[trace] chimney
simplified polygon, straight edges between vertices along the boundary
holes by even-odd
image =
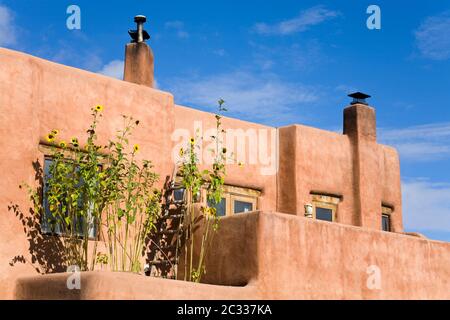
[[[373,229],[379,230],[381,225],[381,213],[382,191],[378,153],[379,149],[376,140],[376,126],[375,109],[369,106],[365,100],[371,96],[360,92],[356,92],[348,95],[354,100],[344,110],[344,134],[348,135],[352,149],[353,175],[353,189],[354,199],[353,203],[354,209],[353,224]]]
[[[357,92],[347,95],[353,99],[349,106],[344,109],[344,134],[348,135],[355,138],[362,139],[366,139],[372,141],[376,141],[376,122],[375,109],[369,106],[365,100],[371,96],[364,93]]]
[[[154,57],[151,48],[144,42],[150,38],[149,34],[144,30],[143,26],[146,21],[146,16],[138,15],[133,19],[137,26],[136,30],[129,30],[128,33],[132,39],[131,43],[127,44],[125,49],[124,79],[126,81],[154,88]]]

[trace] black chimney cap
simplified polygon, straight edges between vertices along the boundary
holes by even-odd
[[[128,30],[128,32],[130,36],[132,39],[131,43],[138,42],[138,30]],[[144,30],[142,31],[143,35],[143,40],[145,41],[150,39],[150,36],[146,30]]]
[[[146,21],[146,16],[142,15],[136,15],[134,18],[134,22],[138,23],[139,22],[145,23],[147,20]]]
[[[364,100],[366,99],[371,97],[371,96],[361,92],[356,92],[348,95],[349,97],[353,98],[353,101],[351,102],[352,106],[354,104],[361,104],[368,105],[368,103]]]

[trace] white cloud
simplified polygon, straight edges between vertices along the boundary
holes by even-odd
[[[404,229],[410,231],[433,230],[450,232],[450,183],[438,183],[423,179],[417,179],[409,181],[403,181],[402,185],[403,201],[403,209]]]
[[[59,63],[95,72],[102,68],[104,64],[101,57],[102,49],[98,47],[96,43],[80,30],[73,30],[63,39],[55,40],[51,42],[44,40],[41,45],[30,52],[34,55]],[[55,38],[54,33],[50,33],[51,37]]]
[[[402,160],[419,161],[432,161],[450,158],[450,123],[437,123],[433,124],[430,124],[414,126],[400,129],[380,129],[380,138],[382,142],[396,147],[399,151]]]
[[[226,55],[227,53],[225,49],[221,48],[221,49],[214,50],[213,53],[218,56],[222,57]]]
[[[186,39],[190,37],[189,33],[185,31],[181,30],[178,30],[180,31],[176,31],[178,32],[176,33],[178,37],[182,39]]]
[[[81,50],[77,48],[70,44],[62,43],[60,48],[53,54],[48,58],[55,62],[67,65],[70,65],[87,70],[93,71],[99,69],[102,65],[102,60],[99,55],[95,50],[91,49],[85,49]]]
[[[6,6],[0,5],[0,46],[4,46],[13,45],[16,43],[16,37],[17,29],[14,23],[14,15],[12,11]]]
[[[434,60],[446,60],[450,58],[450,10],[439,15],[426,18],[415,32],[416,44],[422,55],[427,58]]]
[[[296,17],[292,19],[282,21],[276,24],[258,23],[253,27],[254,31],[260,34],[269,35],[273,34],[278,35],[286,35],[294,33],[302,32],[306,30],[310,27],[321,23],[327,20],[338,16],[340,12],[329,10],[322,6],[315,6],[303,11]]]
[[[354,92],[359,91],[354,86],[346,84],[338,84],[334,89],[335,91],[343,93],[347,95]]]
[[[271,124],[275,121],[282,121],[293,122],[292,118],[299,108],[305,105],[316,101],[318,98],[314,89],[301,84],[285,82],[272,75],[257,75],[247,72],[235,72],[206,77],[196,77],[189,79],[177,79],[169,85],[169,90],[174,93],[175,100],[179,103],[198,107],[202,107],[208,110],[215,110],[219,98],[225,99],[230,110],[230,114],[257,121],[266,121],[270,119]]]
[[[113,60],[111,61],[105,65],[104,65],[102,69],[98,71],[98,73],[121,80],[123,79],[124,65],[124,61],[122,60]]]
[[[175,20],[177,21],[169,21],[164,24],[165,27],[168,28],[180,29],[184,27],[184,23],[181,21]]]
[[[422,233],[429,237],[446,240],[450,240],[450,183],[446,182],[434,182],[427,179],[416,178],[402,180],[403,213],[404,227],[406,231],[414,231]],[[402,161],[406,160],[411,162],[432,161],[450,159],[450,123],[435,123],[431,124],[420,125],[397,129],[379,129],[381,142],[395,146],[398,150]]]
[[[181,38],[182,39],[186,39],[190,37],[190,35],[185,29],[184,23],[181,21],[177,21],[179,20],[175,21],[169,21],[165,23],[165,28],[169,29],[173,29],[176,33],[177,37]]]
[[[249,43],[253,50],[253,57],[254,63],[264,70],[275,69],[282,67],[288,68],[288,70],[293,70],[310,71],[318,65],[327,63],[329,59],[323,52],[321,43],[315,39],[303,41],[301,44],[296,43],[286,46],[271,46],[263,45],[253,42],[253,41]]]

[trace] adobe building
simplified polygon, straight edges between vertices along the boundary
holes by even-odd
[[[142,28],[143,19],[138,17],[138,30],[132,34],[133,42],[126,45],[124,81],[58,64],[12,50],[0,48],[0,167],[2,174],[0,181],[0,298],[153,299],[450,299],[450,243],[430,240],[418,234],[408,234],[403,231],[399,156],[394,148],[377,143],[375,109],[367,104],[365,94],[357,93],[343,112],[343,134],[295,124],[276,128],[229,118],[223,118],[227,148],[236,154],[243,166],[232,163],[228,165],[224,201],[220,226],[207,260],[207,272],[201,284],[122,273],[100,271],[84,273],[82,279],[83,290],[70,291],[66,287],[67,273],[58,273],[57,262],[53,260],[58,251],[39,230],[30,230],[30,204],[27,194],[18,187],[23,182],[34,184],[36,176],[35,166],[43,163],[46,154],[45,135],[52,129],[59,128],[63,139],[85,135],[85,128],[90,119],[90,107],[99,104],[105,105],[104,118],[98,129],[99,142],[106,143],[121,125],[121,115],[126,114],[140,120],[141,124],[134,134],[134,142],[141,145],[140,157],[152,160],[161,178],[171,176],[174,169],[174,154],[182,140],[194,135],[200,126],[204,133],[215,126],[214,115],[174,103],[172,94],[154,88],[152,51],[145,41],[148,36]]]

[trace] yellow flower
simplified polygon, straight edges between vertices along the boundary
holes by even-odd
[[[67,144],[65,141],[61,141],[59,145],[60,145],[61,148],[66,148]]]
[[[138,153],[140,148],[141,147],[137,144],[135,144],[133,148],[134,153]]]
[[[193,138],[190,139],[190,144],[193,145],[195,144],[195,139]]]
[[[243,167],[243,163],[242,162],[238,162],[238,166],[241,167]]]
[[[58,135],[59,131],[60,130],[54,129],[50,132],[55,136]]]
[[[55,135],[53,133],[49,133],[46,137],[46,140],[49,142],[53,142],[55,138]]]
[[[95,111],[98,112],[99,112],[103,111],[104,107],[101,105],[96,105],[95,107]]]
[[[79,144],[78,139],[76,137],[72,137],[71,142],[72,145],[76,148],[78,148]]]
[[[180,148],[179,153],[180,156],[183,156],[184,155],[184,151],[183,148]]]

